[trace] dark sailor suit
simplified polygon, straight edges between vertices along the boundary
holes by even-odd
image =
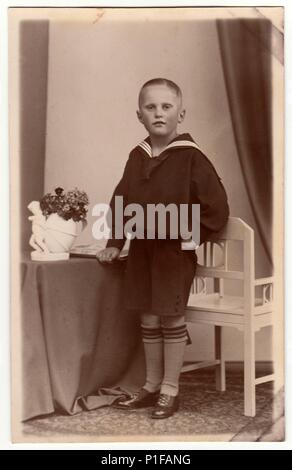
[[[229,210],[226,193],[220,178],[212,164],[202,152],[189,134],[185,133],[177,136],[163,151],[160,155],[154,158],[152,156],[149,136],[131,151],[121,180],[115,189],[111,203],[112,212],[114,221],[114,196],[122,196],[124,205],[133,203],[140,204],[145,210],[148,204],[176,204],[179,208],[179,204],[200,204],[200,244],[212,237],[223,228],[227,221],[229,214]],[[182,315],[187,303],[192,282],[195,275],[197,259],[195,251],[182,251],[181,246],[181,239],[172,239],[166,236],[166,239],[141,239],[135,238],[131,240],[126,268],[124,292],[125,308],[134,309],[139,313],[149,313],[157,315]],[[116,247],[121,249],[126,239],[116,239],[112,236],[107,243],[107,247]]]

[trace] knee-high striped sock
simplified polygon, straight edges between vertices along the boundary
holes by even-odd
[[[159,326],[154,328],[146,326],[142,324],[142,335],[144,346],[145,357],[146,367],[146,381],[144,387],[147,391],[152,392],[159,391],[162,380],[164,371],[163,352],[163,339],[161,329]]]
[[[179,389],[179,377],[183,363],[185,348],[188,337],[186,326],[185,324],[175,327],[162,327],[164,342],[164,375],[161,387],[161,393],[173,396],[177,396]]]

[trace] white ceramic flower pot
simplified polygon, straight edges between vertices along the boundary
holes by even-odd
[[[77,235],[77,222],[74,222],[72,219],[66,220],[59,216],[58,214],[54,213],[49,216],[46,222],[45,243],[51,253],[60,253],[69,252],[69,251],[73,244]]]

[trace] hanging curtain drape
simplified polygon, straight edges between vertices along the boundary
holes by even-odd
[[[20,75],[20,93],[21,97],[20,106],[20,166],[21,182],[19,199],[21,219],[21,250],[26,252],[29,248],[29,240],[31,233],[31,222],[27,219],[31,213],[26,206],[33,200],[38,200],[43,196],[44,184],[46,133],[47,91],[48,70],[49,21],[22,21],[20,28],[20,59],[19,63]]]
[[[249,201],[257,224],[257,230],[259,234],[269,261],[271,262],[272,256],[271,250],[272,244],[272,198],[271,109],[271,21],[263,19],[232,19],[230,20],[217,20],[217,28],[223,69],[233,128],[238,154]]]

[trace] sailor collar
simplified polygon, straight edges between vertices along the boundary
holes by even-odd
[[[168,150],[170,150],[174,148],[195,148],[199,150],[200,150],[199,146],[194,142],[189,134],[181,134],[174,139],[176,140],[171,141],[161,153],[158,157],[153,157],[150,142],[150,138],[148,137],[140,143],[139,143],[137,147],[143,150],[144,153],[146,153],[148,157],[153,158],[157,158],[163,153]]]

